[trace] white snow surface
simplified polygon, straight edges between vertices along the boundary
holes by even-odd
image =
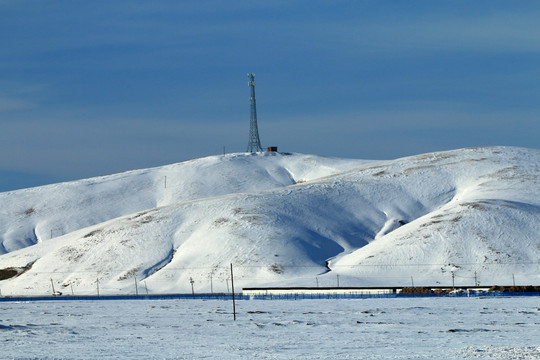
[[[236,301],[237,320],[233,321],[231,301],[173,300],[81,301],[1,302],[0,337],[3,358],[16,359],[304,359],[436,359],[454,360],[475,359],[540,359],[540,314],[537,297],[493,298],[462,298],[426,298],[274,301],[256,300]]]
[[[433,153],[386,161],[374,161],[328,158],[311,155],[270,153],[221,155],[160,167],[22,190],[0,193],[0,270],[14,268],[22,274],[0,282],[1,295],[30,295],[49,294],[53,284],[59,291],[93,295],[99,286],[102,293],[135,293],[135,283],[153,293],[198,291],[228,291],[231,262],[236,286],[334,286],[338,280],[341,286],[397,286],[450,284],[472,285],[539,284],[540,275],[540,150],[511,147],[486,147]]]

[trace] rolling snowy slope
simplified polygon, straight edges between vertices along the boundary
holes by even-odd
[[[253,192],[285,186],[312,179],[330,175],[364,164],[366,161],[327,158],[307,155],[279,156],[275,154],[230,154],[199,159],[156,168],[131,171],[112,175],[9,192],[0,193],[0,254],[12,251],[66,234],[79,229],[125,215],[166,205],[239,192]]]
[[[538,284],[540,276],[540,151],[520,148],[493,147],[465,149],[421,155],[389,161],[374,162],[332,159],[296,154],[237,154],[213,157],[157,168],[1,194],[2,214],[0,226],[5,252],[0,258],[0,269],[14,268],[25,273],[0,282],[2,294],[51,293],[51,278],[58,288],[80,293],[95,293],[98,285],[104,293],[135,293],[135,283],[151,292],[187,292],[193,286],[196,291],[228,291],[229,263],[235,265],[235,280],[240,286],[275,285],[336,285],[337,274],[343,286],[382,285],[406,286],[413,280],[418,284],[451,283],[453,274],[457,285],[512,283],[512,275],[521,283]]]

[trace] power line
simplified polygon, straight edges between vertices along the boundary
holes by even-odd
[[[330,266],[330,270],[337,268],[373,267],[423,267],[446,267],[450,266],[460,268],[467,266],[481,266],[485,265],[489,266],[524,265],[540,265],[540,262],[492,262],[490,263],[451,263],[453,264],[429,263],[401,264],[346,264]],[[95,270],[60,271],[35,271],[29,270],[29,273],[36,274],[71,274],[78,273],[99,274],[133,272],[133,268],[129,269],[117,269]],[[224,265],[220,266],[203,267],[199,266],[195,267],[171,267],[163,268],[153,273],[152,275],[160,272],[175,271],[196,270],[227,271],[228,267]],[[316,269],[327,268],[326,265],[281,265],[286,269]],[[234,265],[238,269],[256,269],[271,268],[274,263],[263,265]]]

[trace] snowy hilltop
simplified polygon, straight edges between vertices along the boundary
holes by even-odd
[[[140,291],[159,292],[228,292],[231,262],[235,269],[235,285],[240,286],[397,286],[451,284],[539,284],[540,277],[540,150],[506,147],[487,147],[432,153],[386,161],[372,161],[329,158],[310,155],[270,153],[220,155],[165,166],[22,190],[0,193],[0,280],[1,295],[50,294],[52,285],[62,292],[79,294],[110,293],[135,293],[135,283]]]

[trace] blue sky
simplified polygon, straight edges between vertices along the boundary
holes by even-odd
[[[255,72],[259,129],[263,147],[274,145],[283,151],[368,159],[388,159],[428,152],[474,146],[505,145],[539,148],[540,130],[540,3],[532,1],[202,1],[76,1],[0,0],[0,191],[160,165],[221,153],[246,151],[249,132],[249,91],[246,73]]]

